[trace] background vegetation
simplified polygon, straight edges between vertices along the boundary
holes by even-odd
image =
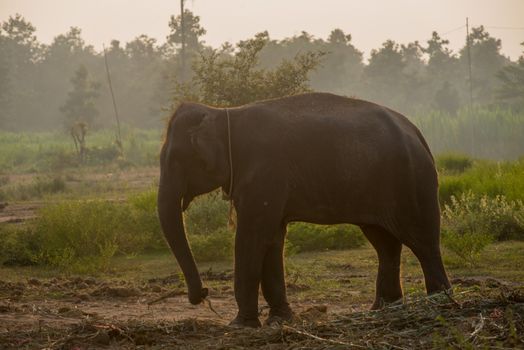
[[[436,156],[439,170],[443,231],[442,242],[450,259],[475,266],[484,247],[495,241],[524,239],[524,159],[524,97],[522,90],[524,75],[524,56],[514,63],[500,53],[501,42],[480,26],[473,29],[469,38],[472,60],[472,95],[470,100],[466,49],[454,53],[447,48],[448,42],[434,31],[425,43],[414,42],[403,45],[390,40],[371,52],[369,62],[364,62],[362,53],[352,43],[350,34],[334,28],[327,39],[316,38],[305,32],[290,38],[274,41],[266,31],[235,44],[225,43],[219,48],[206,47],[200,38],[206,31],[200,26],[198,17],[186,9],[184,23],[186,50],[181,51],[181,16],[172,16],[168,24],[170,32],[163,44],[143,34],[125,45],[114,39],[106,52],[121,117],[121,143],[113,127],[113,110],[105,78],[104,55],[85,43],[78,27],[57,36],[50,45],[43,45],[36,40],[36,28],[18,14],[0,23],[0,201],[48,201],[38,212],[36,218],[17,225],[0,224],[0,263],[11,265],[44,265],[69,271],[86,272],[106,270],[113,256],[131,256],[167,250],[157,219],[155,190],[105,186],[99,179],[88,182],[76,181],[88,173],[124,173],[157,166],[164,118],[184,99],[215,105],[228,106],[309,91],[325,91],[372,100],[404,112],[422,131]],[[200,262],[232,258],[233,235],[227,226],[228,206],[216,192],[196,200],[185,214],[185,222],[195,256]],[[358,228],[348,225],[323,226],[292,222],[288,228],[286,251],[288,255],[309,251],[357,248],[366,243]],[[17,181],[14,176],[29,176],[30,181]]]

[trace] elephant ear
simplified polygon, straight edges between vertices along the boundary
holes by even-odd
[[[206,171],[211,172],[217,169],[219,153],[219,148],[220,146],[218,137],[215,117],[210,115],[205,115],[200,124],[191,131],[190,136],[192,145],[200,159],[205,163]]]

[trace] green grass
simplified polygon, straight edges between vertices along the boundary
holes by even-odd
[[[519,200],[524,201],[524,158],[513,162],[497,162],[481,160],[474,160],[472,166],[459,173],[450,174],[444,170],[440,175],[440,184],[439,193],[441,203],[449,203],[453,194],[456,198],[462,193],[470,191],[480,195],[485,194],[491,197],[499,195],[503,195],[509,200]],[[437,158],[437,164],[439,164],[439,158]]]
[[[72,138],[65,132],[45,132],[15,133],[0,131],[0,173],[35,173],[63,171],[65,169],[78,167],[79,163]],[[147,130],[135,129],[124,125],[122,134],[124,153],[124,159],[119,159],[115,144],[115,130],[106,130],[88,131],[86,138],[86,144],[88,149],[87,160],[87,165],[104,165],[116,162],[121,168],[130,165],[138,165],[145,166],[156,165],[161,142],[161,130]]]

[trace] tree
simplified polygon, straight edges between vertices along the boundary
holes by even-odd
[[[524,52],[516,64],[511,64],[504,67],[496,74],[501,83],[496,95],[498,100],[505,102],[518,109],[524,109]],[[520,44],[524,47],[524,42]]]
[[[402,98],[402,91],[404,87],[403,74],[403,70],[406,64],[403,59],[402,53],[398,44],[391,40],[387,40],[379,50],[372,50],[368,65],[364,68],[364,77],[366,84],[366,94],[368,98],[377,102],[399,108]]]
[[[67,94],[67,98],[64,104],[60,107],[60,111],[65,115],[65,125],[68,130],[79,123],[84,123],[88,126],[93,127],[95,124],[95,119],[98,114],[98,111],[96,107],[96,100],[99,96],[100,83],[89,80],[89,73],[84,65],[80,65],[71,79],[71,83],[74,88]]]
[[[309,52],[298,55],[292,60],[283,60],[275,69],[267,69],[259,67],[259,53],[270,40],[267,32],[257,33],[254,38],[239,42],[237,46],[237,51],[235,55],[229,55],[230,50],[225,46],[226,52],[219,50],[212,50],[209,54],[203,53],[198,61],[194,62],[194,78],[186,84],[178,84],[176,90],[175,103],[188,99],[219,106],[231,106],[244,104],[258,100],[286,96],[309,91],[308,74],[317,67],[323,54],[322,52]]]
[[[7,21],[1,23],[0,28],[0,127],[5,127],[16,128],[17,125],[29,126],[36,111],[33,104],[27,101],[34,101],[37,90],[34,83],[34,79],[37,75],[36,70],[36,64],[41,60],[42,54],[42,50],[34,34],[36,30],[34,26],[23,18],[19,13],[14,16],[10,16]]]
[[[453,54],[451,50],[446,47],[449,43],[449,41],[441,38],[438,33],[434,31],[430,40],[427,41],[427,46],[423,50],[429,57],[427,65],[427,78],[428,82],[429,96],[433,96],[434,103],[433,107],[454,115],[460,106],[460,95],[455,86],[464,86],[464,74],[461,70],[458,58]]]
[[[195,15],[188,9],[184,10],[183,27],[182,26],[182,16],[171,16],[169,23],[170,33],[167,37],[167,46],[163,51],[171,58],[176,58],[174,63],[175,69],[175,76],[178,80],[183,81],[190,78],[191,70],[191,65],[198,52],[203,48],[203,42],[199,39],[207,32],[204,28],[200,26],[200,17]],[[182,49],[182,43],[185,43],[183,51]]]
[[[475,103],[481,103],[485,104],[493,102],[494,98],[494,91],[497,89],[499,82],[496,75],[502,67],[509,63],[508,59],[500,54],[501,44],[501,40],[491,37],[489,33],[482,26],[472,28],[472,32],[470,35],[470,47],[471,55],[472,75],[473,95]],[[467,72],[467,45],[460,52],[460,59],[463,68],[463,72]]]

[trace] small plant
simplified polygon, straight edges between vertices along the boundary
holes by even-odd
[[[447,249],[453,253],[462,261],[471,266],[477,266],[479,263],[480,254],[487,246],[493,242],[493,238],[490,234],[484,233],[477,233],[469,232],[459,233],[452,231],[444,231],[442,237],[442,243]]]

